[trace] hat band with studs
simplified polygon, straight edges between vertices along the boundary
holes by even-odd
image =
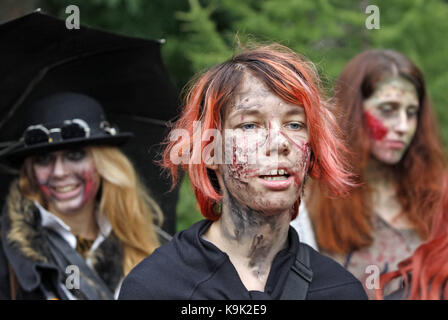
[[[83,120],[81,119],[65,120],[62,126],[54,128],[49,129],[41,124],[29,126],[25,131],[23,136],[24,142],[26,146],[30,146],[42,143],[51,143],[73,139],[82,138],[90,138],[90,126]]]

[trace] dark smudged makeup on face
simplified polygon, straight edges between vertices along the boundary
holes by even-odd
[[[83,208],[85,204],[93,200],[96,194],[99,183],[99,177],[97,173],[91,157],[85,149],[68,149],[70,150],[57,151],[33,157],[33,166],[38,186],[50,208],[55,211],[61,213],[65,213],[74,212]]]
[[[220,166],[219,174],[222,179],[224,193],[223,208],[227,208],[227,214],[222,215],[220,224],[222,235],[231,242],[244,243],[249,242],[250,246],[247,256],[249,265],[257,277],[266,273],[262,263],[277,244],[276,239],[282,238],[289,225],[284,223],[293,215],[294,207],[301,193],[309,163],[311,151],[306,124],[306,117],[303,107],[287,103],[267,89],[261,81],[249,76],[247,82],[236,96],[235,104],[225,111],[223,128],[232,130],[226,137],[225,154],[231,154],[231,162]],[[274,183],[287,181],[289,176],[291,181],[288,187],[277,189],[265,184],[261,179]],[[249,156],[257,156],[255,163],[248,161]],[[274,169],[278,178],[269,176]]]
[[[407,79],[400,77],[390,77],[378,83],[376,88],[372,95],[364,100],[363,106],[365,119],[370,139],[370,148],[372,156],[381,162],[389,165],[398,163],[411,143],[416,132],[418,122],[419,100],[418,94],[414,85]]]
[[[86,156],[87,154],[85,150],[81,149],[72,149],[65,152],[64,153],[64,157],[68,160],[74,162],[82,161]],[[33,158],[33,162],[38,165],[41,166],[48,166],[56,161],[56,156],[52,153],[46,153],[46,154],[34,156]]]
[[[223,125],[225,132],[226,143],[224,152],[226,156],[231,154],[231,163],[222,165],[220,175],[225,182],[228,193],[234,192],[233,196],[242,204],[257,210],[264,210],[256,204],[272,204],[277,200],[277,205],[283,202],[282,198],[286,197],[289,199],[294,196],[293,189],[300,189],[309,163],[310,149],[305,113],[303,107],[286,102],[274,93],[260,80],[250,74],[246,74],[235,96],[235,102],[225,110]],[[291,201],[291,208],[296,201]],[[227,134],[228,128],[232,132]],[[277,210],[273,208],[267,210]]]
[[[226,164],[218,164],[214,169],[223,193],[221,217],[218,224],[222,237],[234,245],[243,248],[248,267],[254,276],[261,279],[267,276],[270,267],[265,261],[286,245],[290,220],[297,208],[295,207],[302,191],[310,160],[311,150],[308,133],[306,114],[302,106],[286,102],[274,93],[261,81],[250,74],[246,74],[236,94],[233,104],[224,109],[221,132],[224,136],[223,152],[226,157]]]

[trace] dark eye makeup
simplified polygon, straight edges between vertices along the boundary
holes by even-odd
[[[38,155],[33,157],[33,162],[36,164],[40,166],[46,166],[50,164],[54,161],[55,158],[53,154],[48,153],[46,154]]]
[[[66,151],[63,152],[63,157],[68,160],[74,162],[82,161],[85,157],[86,157],[87,153],[84,149],[80,148],[81,149],[70,149]],[[41,166],[47,166],[53,163],[56,159],[56,157],[54,153],[45,153],[47,154],[37,155],[33,157],[33,162],[38,165]]]
[[[67,159],[71,161],[79,161],[83,160],[86,156],[87,154],[85,150],[83,149],[73,149],[66,151],[66,153],[64,155],[66,158]]]

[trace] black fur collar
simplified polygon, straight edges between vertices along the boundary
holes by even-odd
[[[35,269],[34,265],[47,265],[51,260],[51,256],[47,241],[43,235],[39,210],[33,202],[23,197],[19,190],[18,181],[14,181],[11,186],[9,194],[6,202],[6,210],[3,211],[2,222],[2,237],[3,247],[21,285],[25,290],[33,288],[39,280],[34,279],[30,269]],[[112,231],[111,233],[90,256],[93,267],[97,273],[104,281],[111,291],[114,292],[123,276],[122,266],[123,252],[121,244]],[[25,261],[28,266],[23,266]]]

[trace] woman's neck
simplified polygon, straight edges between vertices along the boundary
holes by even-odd
[[[368,182],[371,187],[376,188],[380,186],[389,185],[393,185],[394,181],[393,170],[391,166],[383,163],[374,158],[370,158],[364,171],[366,181]]]
[[[96,205],[94,201],[90,202],[92,203],[87,203],[79,210],[75,212],[71,212],[68,214],[61,213],[49,206],[48,210],[53,214],[59,218],[66,224],[69,226],[72,234],[76,235],[89,240],[93,240],[96,239],[99,230],[95,216],[95,211]]]
[[[277,253],[286,246],[291,214],[291,210],[268,215],[262,212],[253,210],[247,207],[242,206],[234,197],[226,193],[223,200],[221,218],[213,224],[204,236],[221,250],[227,254],[237,270],[243,282],[247,288],[257,289],[263,291],[273,260]]]
[[[407,217],[397,196],[396,183],[392,167],[372,158],[369,161],[365,171],[365,178],[371,190],[371,202],[373,211],[391,226],[396,229],[413,229],[414,227]]]

